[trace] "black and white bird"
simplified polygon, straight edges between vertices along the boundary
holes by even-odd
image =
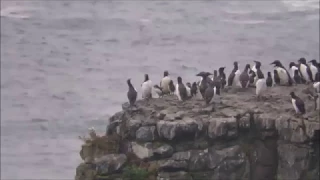
[[[277,73],[274,73],[274,76],[278,75],[280,82],[279,80],[279,85],[287,85],[292,86],[293,82],[293,81],[289,73],[288,72],[279,60],[276,60],[270,64],[273,64],[274,65],[274,69],[275,71],[273,72],[277,71]],[[278,82],[274,79],[276,83]]]
[[[319,63],[314,59],[313,59],[309,61],[310,63],[310,67],[314,81],[317,82],[319,82],[320,80],[320,63]]]
[[[212,82],[214,86],[220,89],[221,87],[221,80],[219,76],[218,78],[218,74],[217,70],[214,70],[214,72],[212,80],[214,82]]]
[[[191,83],[189,82],[187,82],[186,85],[187,92],[187,96],[189,97],[193,96],[191,94]]]
[[[201,72],[196,75],[197,76],[203,77],[202,78],[201,82],[200,80],[199,89],[200,93],[204,99],[204,95],[206,90],[208,86],[208,84],[212,84],[209,82],[208,82],[210,78],[208,78],[209,75],[213,75],[211,73],[207,72]]]
[[[205,91],[204,95],[204,99],[206,103],[206,105],[209,105],[214,96],[214,89],[213,84],[209,84]]]
[[[128,88],[127,97],[129,101],[130,106],[134,106],[137,98],[137,92],[135,88],[133,86],[131,82],[131,79],[129,79],[127,80]]]
[[[141,86],[142,88],[142,98],[144,99],[148,99],[152,98],[152,82],[149,78],[148,74],[145,74],[145,78],[144,81]]]
[[[249,87],[255,87],[255,85],[256,73],[254,71],[250,70],[249,73]]]
[[[301,77],[298,69],[297,68],[294,72],[293,78],[296,84],[300,84],[304,82],[303,81]]]
[[[303,79],[306,80],[307,83],[312,82],[313,82],[313,79],[311,70],[309,66],[306,62],[306,59],[302,57],[301,59],[300,57],[299,61],[298,59],[299,65],[298,67],[300,72]]]
[[[218,76],[220,78],[221,82],[221,87],[223,90],[226,84],[226,74],[224,72],[225,67],[220,67],[218,70],[219,73]]]
[[[154,85],[153,88],[154,90],[160,98],[164,96],[163,95],[164,93],[163,94],[163,89],[159,86],[158,85]]]
[[[254,61],[255,63],[251,70],[254,72],[255,72],[256,76],[254,80],[254,84],[256,84],[256,80],[257,81],[259,76],[264,78],[264,75],[261,69],[262,64],[261,63],[260,61]]]
[[[182,77],[181,79],[180,75],[177,79],[177,83],[175,88],[176,90],[176,94],[179,100],[179,101],[183,101],[187,100],[188,96],[187,95],[187,90],[185,86],[182,81]]]
[[[241,86],[239,79],[241,72],[240,68],[239,70],[238,62],[234,62],[234,67],[232,71],[228,77],[228,86]]]
[[[289,66],[290,75],[293,79],[294,75],[295,70],[299,70],[298,65],[296,63],[292,62],[291,63],[290,61]]]
[[[240,83],[242,88],[247,88],[249,84],[249,78],[250,78],[248,73],[250,69],[250,64],[246,64],[244,71],[242,72],[239,78]]]
[[[265,79],[263,74],[259,73],[257,73],[258,80],[257,80],[255,85],[256,89],[256,95],[258,100],[260,100],[263,95],[265,92],[267,88],[267,86],[266,79]]]
[[[272,77],[271,72],[267,72],[267,76],[266,83],[267,87],[272,87],[273,85],[273,81]]]
[[[194,81],[191,87],[191,94],[192,98],[194,96],[196,96],[197,92],[197,83],[195,82]]]
[[[169,84],[171,80],[171,77],[170,79],[168,71],[164,71],[164,76],[160,82],[160,86],[162,90],[163,94],[168,94],[170,93],[170,89]]]
[[[169,86],[170,94],[174,94],[176,89],[174,84],[172,79],[169,83]]]
[[[290,94],[292,102],[293,107],[297,115],[298,114],[305,114],[306,112],[305,105],[303,101],[293,92],[290,92]]]
[[[274,84],[279,85],[280,85],[280,78],[277,70],[274,70],[273,76],[274,74],[273,80],[274,78]]]

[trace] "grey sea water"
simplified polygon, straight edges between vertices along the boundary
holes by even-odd
[[[108,116],[121,109],[121,105],[126,99],[126,79],[130,77],[137,89],[142,82],[144,73],[149,73],[153,82],[159,82],[164,70],[168,70],[175,78],[179,75],[190,81],[196,80],[195,73],[201,70],[212,70],[224,65],[227,66],[226,71],[230,72],[233,61],[237,60],[242,68],[253,60],[261,60],[265,69],[271,68],[269,63],[276,59],[282,60],[284,64],[302,57],[319,59],[319,0],[309,0],[235,1],[231,0],[227,1],[144,1],[52,0],[1,0],[1,179],[73,179],[76,167],[81,161],[79,154],[81,142],[77,137],[86,133],[88,127],[94,126],[100,133],[104,132],[107,122]]]

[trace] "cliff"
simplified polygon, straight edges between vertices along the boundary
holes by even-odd
[[[259,101],[254,96],[255,89],[240,90],[226,89],[222,96],[222,103],[206,107],[203,101],[196,98],[181,103],[173,96],[166,96],[162,98],[145,101],[141,100],[137,102],[137,108],[128,108],[128,103],[122,104],[123,111],[114,114],[110,119],[110,123],[104,136],[89,140],[84,144],[80,153],[85,162],[78,166],[75,180],[129,179],[136,180],[148,179],[169,180],[201,180],[205,179],[234,180],[238,179],[259,180],[298,180],[319,179],[319,112],[315,111],[313,101],[309,100],[305,89],[305,85],[290,87],[274,87],[270,89],[264,99]],[[304,100],[308,113],[302,117],[295,116],[289,93],[294,90],[298,96]]]

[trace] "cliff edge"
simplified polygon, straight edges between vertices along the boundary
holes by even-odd
[[[100,180],[105,179],[116,180],[130,179],[135,180],[152,179],[163,180],[242,180],[246,179],[251,180],[304,180],[319,179],[319,141],[320,131],[319,112],[314,110],[314,102],[308,99],[304,85],[291,87],[273,87],[269,89],[264,99],[258,101],[254,95],[255,89],[238,90],[232,89],[226,89],[222,96],[222,103],[206,106],[204,101],[196,98],[183,102],[179,102],[176,97],[171,95],[155,99],[137,101],[137,107],[129,108],[127,103],[122,104],[123,111],[117,113],[112,116],[104,136],[92,135],[83,145],[80,154],[84,162],[77,167],[75,180]],[[293,90],[299,97],[305,101],[307,112],[303,117],[295,115],[289,94]]]

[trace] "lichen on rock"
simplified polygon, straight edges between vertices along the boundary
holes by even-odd
[[[320,130],[319,115],[313,111],[313,101],[305,101],[307,112],[302,118],[294,115],[289,92],[294,91],[302,98],[307,99],[308,95],[303,92],[303,86],[298,85],[291,88],[278,86],[269,89],[264,101],[257,101],[253,95],[254,89],[248,89],[244,91],[228,91],[222,92],[222,103],[208,106],[201,100],[194,98],[181,103],[175,97],[170,95],[148,101],[140,100],[136,102],[137,107],[130,108],[126,102],[122,107],[123,111],[117,113],[109,119],[110,123],[105,136],[96,136],[94,140],[86,139],[80,154],[85,163],[80,164],[76,173],[76,180],[97,180],[102,177],[124,180],[123,172],[151,180],[183,180],[224,179],[236,180],[240,179],[261,180],[292,179],[301,180],[319,177],[319,145],[318,145]]]

